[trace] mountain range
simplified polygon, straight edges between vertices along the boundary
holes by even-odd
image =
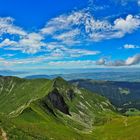
[[[53,79],[60,76],[61,77],[65,79],[66,80],[84,79],[103,80],[106,81],[106,80],[109,81],[123,81],[136,82],[140,82],[140,72],[138,70],[134,71],[136,70],[130,71],[105,71],[101,70],[103,71],[96,71],[84,72],[80,71],[75,73],[70,72],[72,73],[56,74],[48,75],[42,74],[44,75],[31,75],[25,76],[25,78],[30,79],[42,78]]]
[[[82,79],[84,80],[79,79],[81,80],[73,80],[69,82],[72,83],[79,87],[84,88],[93,92],[97,93],[102,96],[106,97],[119,111],[127,114],[129,112],[134,113],[136,111],[140,110],[140,82],[123,82],[105,81],[87,80]]]
[[[60,77],[53,79],[28,79],[9,76],[0,76],[0,139],[3,140],[53,140],[51,139],[58,140],[118,140],[139,140],[140,136],[139,132],[140,126],[140,119],[139,115],[124,116],[118,109],[118,106],[110,103],[110,99],[108,99],[104,96],[95,91],[88,90],[82,87],[76,83],[79,81],[72,81],[68,82]],[[123,94],[128,94],[126,90],[122,89]]]

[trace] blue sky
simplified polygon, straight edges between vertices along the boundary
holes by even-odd
[[[0,0],[0,65],[1,69],[24,70],[33,69],[31,70],[40,69],[79,68],[111,68],[134,67],[140,67],[140,27],[140,0],[75,0],[71,1],[61,0],[56,0],[52,1],[48,0]]]

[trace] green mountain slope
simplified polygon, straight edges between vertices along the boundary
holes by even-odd
[[[139,140],[140,138],[140,132],[139,134],[140,126],[140,117],[138,116],[134,116],[130,117],[126,117],[120,118],[116,118],[109,122],[104,125],[99,126],[94,129],[93,134],[93,138],[96,140]]]
[[[126,112],[126,114],[130,114],[131,115],[137,113],[135,114],[140,114],[140,111],[137,110],[140,110],[140,83],[138,82],[118,82],[104,81],[86,80],[74,80],[70,82],[82,88],[84,88],[93,92],[95,92],[109,99],[111,103],[117,107],[121,112]]]
[[[0,77],[0,112],[3,113],[10,115],[14,114],[15,115],[21,112],[34,100],[38,100],[37,99],[42,97],[46,95],[51,89],[52,85],[52,81],[48,80],[40,79],[34,80],[30,80],[22,79],[15,77]]]
[[[116,119],[122,122],[126,118],[116,113],[115,109],[106,98],[103,97],[91,92],[84,89],[80,89],[70,84],[61,78],[57,78],[53,80],[39,79],[30,80],[13,77],[0,77],[0,139],[19,140],[52,140],[50,139],[59,140],[96,140],[100,140],[105,138],[114,137],[116,132],[114,130],[123,131],[123,127],[120,126],[120,123],[116,123]],[[134,126],[131,124],[126,127],[126,131],[131,127],[134,129],[139,128],[139,124]],[[111,127],[114,129],[110,135],[109,127]],[[136,122],[139,118],[135,118],[130,120]],[[137,133],[136,138],[140,137]],[[101,131],[103,135],[99,134]],[[133,135],[133,131],[132,133],[128,135]],[[121,140],[121,134],[119,139]]]

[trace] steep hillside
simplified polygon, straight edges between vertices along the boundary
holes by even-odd
[[[133,119],[121,116],[120,114],[117,114],[116,110],[105,97],[103,97],[97,94],[84,89],[77,88],[76,86],[70,84],[61,78],[59,77],[53,80],[41,79],[36,79],[32,80],[22,79],[14,77],[0,77],[0,139],[17,140],[75,140],[104,140],[104,138],[108,140],[113,140],[116,136],[116,130],[120,136],[120,140],[124,140],[128,134],[124,136],[121,133],[125,126],[125,132],[129,132],[129,131],[140,127],[136,122],[139,122],[139,117]],[[130,140],[134,138],[132,134],[135,134],[135,138],[140,138],[139,132],[133,133],[133,130],[129,135]],[[130,119],[132,124],[126,126],[127,122],[128,124]],[[111,134],[109,128],[112,128]]]
[[[0,80],[0,112],[3,113],[10,115],[14,114],[15,115],[21,112],[33,101],[43,97],[51,90],[53,82],[49,80],[45,79],[40,79],[30,80],[22,79],[15,77],[2,77],[1,75]]]
[[[70,82],[82,88],[84,88],[90,90],[90,91],[98,93],[98,94],[103,96],[109,99],[112,104],[114,105],[123,112],[125,112],[129,110],[134,111],[137,109],[140,110],[140,83],[138,82],[119,82],[103,81],[85,80],[74,80]],[[134,108],[136,109],[133,109]]]
[[[27,135],[26,139],[30,137],[39,139],[39,136],[41,139],[53,136],[56,137],[62,137],[66,138],[66,134],[74,136],[70,133],[75,133],[75,135],[80,135],[78,131],[84,132],[84,133],[88,132],[92,130],[94,125],[98,125],[103,124],[109,120],[116,115],[114,107],[110,104],[108,100],[96,94],[92,94],[88,91],[83,89],[79,89],[76,87],[71,85],[61,78],[57,78],[53,80],[40,79],[34,80],[30,80],[22,79],[14,77],[0,77],[0,105],[1,119],[2,129],[7,131],[7,136],[13,139],[18,138],[21,132],[22,137]],[[59,136],[62,132],[63,129],[64,134]],[[55,131],[57,127],[58,132]],[[42,130],[46,129],[46,131]]]

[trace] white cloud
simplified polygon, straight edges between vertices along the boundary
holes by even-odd
[[[114,23],[114,29],[115,29],[122,32],[123,36],[125,33],[130,33],[139,28],[140,26],[140,17],[131,15],[129,15],[125,18],[127,19],[120,18],[115,20]]]
[[[9,17],[7,18],[0,18],[0,34],[5,34],[5,33],[14,35],[15,34],[19,35],[19,40],[9,39],[8,38],[4,40],[0,43],[0,47],[6,46],[7,48],[5,49],[18,50],[19,50],[25,53],[29,53],[32,54],[36,53],[40,51],[47,51],[53,42],[50,41],[46,43],[44,40],[46,40],[48,36],[49,40],[54,40],[55,44],[59,47],[60,46],[64,46],[66,47],[71,46],[75,46],[85,44],[90,42],[88,41],[98,41],[106,39],[117,38],[123,37],[126,33],[131,33],[140,27],[140,20],[139,16],[135,16],[129,15],[125,18],[119,18],[115,20],[113,25],[109,21],[105,20],[99,20],[95,19],[93,15],[88,11],[84,10],[80,10],[82,11],[75,11],[71,13],[62,15],[59,16],[50,20],[43,29],[40,30],[40,32],[34,32],[28,33],[21,28],[17,26],[13,25],[13,21],[15,20]]]
[[[13,25],[13,23],[14,19],[10,17],[5,17],[7,18],[0,18],[0,35],[5,34],[15,34],[23,36],[27,34],[23,29],[17,26]]]
[[[71,50],[73,54],[71,55],[74,56],[79,56],[77,57],[82,56],[83,56],[86,55],[84,56],[91,55],[96,55],[100,53],[99,51],[92,51],[81,49],[69,49],[69,53]]]
[[[67,31],[53,36],[55,37],[52,37],[63,42],[60,42],[69,46],[73,45],[74,44],[80,44],[80,40],[79,42],[76,37],[78,37],[80,33],[80,30],[76,29],[75,30]]]
[[[95,20],[92,16],[88,21],[87,20],[85,25],[86,31],[86,32],[93,41],[98,41],[108,39],[116,38],[120,38],[124,36],[129,33],[131,33],[138,29],[140,26],[140,17],[138,16],[128,15],[125,19],[121,18],[116,19],[114,20],[114,24],[111,24],[110,22],[103,20],[104,21]]]
[[[14,41],[12,41],[7,38],[8,39],[3,40],[0,44],[0,47],[9,46],[15,46],[17,43]]]
[[[133,56],[128,58],[125,62],[126,65],[135,65],[139,63],[140,63],[140,54]]]
[[[102,63],[97,63],[98,61],[95,63],[98,65],[111,66],[129,66],[136,65],[140,63],[140,54],[138,54],[131,57],[129,57],[125,60],[122,60],[108,61],[105,59],[102,60]]]
[[[81,21],[82,23],[85,17],[86,19],[86,13],[83,11],[79,11],[77,12],[73,12],[67,15],[68,14],[61,15],[57,17],[50,20],[42,30],[41,28],[41,33],[44,34],[53,34],[58,31],[62,30],[66,30],[70,29],[68,30],[72,29],[72,27],[76,25],[80,25],[81,23]]]
[[[104,65],[106,61],[104,58],[100,58],[100,59],[96,61],[96,65]]]
[[[22,51],[25,52],[34,54],[35,53],[40,51],[41,47],[46,46],[46,44],[41,41],[44,39],[40,34],[35,33],[31,33],[29,34],[24,38],[18,41],[20,42],[17,43],[17,47],[18,47],[22,48]]]
[[[28,53],[33,54],[40,51],[40,50],[42,46],[46,46],[46,44],[42,42],[43,38],[42,36],[36,33],[31,33],[25,36],[20,39],[18,40],[20,41],[13,41],[8,39],[8,38],[3,41],[0,43],[0,47],[6,47],[4,46],[8,47],[5,49],[12,50],[19,50],[25,53]]]
[[[92,41],[97,41],[114,38],[120,38],[135,31],[136,30],[140,27],[140,17],[138,16],[134,16],[130,14],[125,17],[127,18],[121,18],[115,19],[113,23],[110,22],[106,20],[101,20],[95,19],[93,15],[88,11],[84,10],[80,10],[82,11],[77,11],[67,14],[62,15],[49,21],[43,29],[41,29],[41,33],[44,34],[49,35],[47,34],[52,35],[52,38],[55,38],[59,40],[71,39],[71,41],[76,39],[81,41],[82,40],[83,42],[87,40],[87,41],[91,40]],[[73,36],[73,37],[71,36],[72,34]]]
[[[3,66],[11,66],[29,64],[41,64],[42,62],[46,62],[45,63],[48,68],[51,67],[64,68],[93,68],[97,66],[98,65],[103,66],[112,67],[129,66],[136,65],[140,63],[140,54],[138,54],[131,57],[129,57],[125,60],[120,60],[110,61],[106,61],[108,60],[103,58],[97,61],[89,60],[71,60],[63,61],[63,58],[60,56],[41,56],[28,58],[20,59],[15,59],[7,60],[3,58],[0,58],[0,65]],[[60,60],[61,57],[61,62]]]
[[[49,51],[50,55],[64,56],[75,57],[87,55],[94,55],[100,53],[97,51],[93,51],[78,49],[69,48],[68,46],[72,46],[80,43],[82,41],[78,40],[80,34],[80,30],[78,28],[69,30],[72,23],[75,27],[75,20],[77,25],[81,23],[82,16],[87,13],[82,12],[84,13],[75,12],[75,13],[67,17],[67,19],[65,19],[65,16],[61,16],[50,21],[48,23],[49,28],[52,31],[57,31],[58,33],[53,35],[54,36],[49,39],[54,39],[58,40],[53,42],[49,41],[43,41],[47,39],[46,38],[43,33],[44,30],[42,28],[41,32],[34,32],[28,33],[24,31],[25,33],[26,34],[22,34],[22,38],[20,33],[19,35],[19,39],[13,39],[9,38],[5,39],[0,42],[0,47],[4,47],[5,50],[17,50],[23,52],[23,53],[34,54],[41,51],[48,53]],[[8,24],[8,28],[9,26],[15,29],[20,29],[20,28],[13,25],[13,19],[11,18],[3,18],[4,25]],[[5,28],[2,25],[1,29],[3,29],[3,32],[1,33],[5,33]],[[60,32],[60,29],[63,29],[63,32]],[[6,33],[13,33],[14,35],[14,32],[6,32]],[[50,30],[46,33],[48,34],[49,33],[50,35]],[[55,26],[50,26],[53,24]],[[46,29],[47,27],[43,28]],[[56,22],[57,20],[57,24]],[[56,28],[57,26],[57,30]],[[53,46],[53,50],[52,48]]]
[[[0,43],[0,47],[6,46],[10,46],[5,48],[7,50],[19,50],[23,52],[24,53],[34,54],[35,53],[40,51],[38,50],[43,51],[44,51],[49,54],[47,55],[54,56],[60,56],[64,58],[69,57],[76,57],[92,55],[96,55],[100,53],[99,51],[93,51],[89,50],[81,49],[68,48],[63,45],[60,44],[55,42],[56,43],[45,43],[41,42],[39,36],[34,34],[30,35],[32,36],[29,35],[29,37],[24,39],[22,39],[18,42],[8,40],[10,39],[5,39],[4,41]],[[43,47],[43,46],[47,49],[41,50],[41,47]]]
[[[140,48],[139,46],[131,44],[125,44],[124,47],[126,49],[135,49]]]
[[[88,50],[80,49],[67,48],[62,45],[59,45],[55,43],[53,44],[45,44],[48,46],[47,53],[41,56],[32,57],[26,58],[12,58],[7,60],[6,58],[5,60],[5,56],[7,59],[7,56],[3,55],[4,58],[1,58],[0,63],[1,65],[8,66],[15,65],[32,64],[36,64],[49,61],[52,60],[60,60],[74,58],[79,57],[92,55],[96,55],[100,53],[99,51],[92,51]],[[22,48],[19,48],[19,44],[14,42],[14,44],[13,42],[8,40],[7,38],[4,42],[6,42],[5,45],[10,45],[8,44],[12,45],[12,42],[16,47],[12,47],[11,49],[18,50]],[[34,37],[32,38],[36,39],[37,38],[33,35]],[[32,53],[35,51],[31,51]],[[9,56],[12,57],[12,55]],[[3,42],[2,44],[4,44]],[[7,48],[9,49],[11,48]]]
[[[48,67],[52,67],[55,66],[58,68],[85,68],[94,67],[95,63],[95,61],[89,60],[82,60],[84,61],[76,60],[78,61],[74,60],[76,61],[58,61],[50,62],[48,63]]]
[[[2,57],[0,57],[0,65],[9,66],[21,65],[26,64],[35,64],[39,63],[39,64],[43,62],[46,62],[50,60],[57,60],[61,58],[57,56],[42,55],[42,56],[33,57],[25,58],[20,58],[22,59],[16,58],[8,59],[8,60]]]
[[[56,56],[60,56],[64,58],[68,58],[77,57],[85,56],[96,55],[100,53],[99,51],[93,51],[89,50],[81,49],[67,48],[62,45],[58,46],[59,45],[55,46],[51,45],[50,50],[51,54],[49,55]]]
[[[129,15],[124,18],[120,18],[116,19],[112,23],[107,20],[101,20],[95,19],[93,15],[88,11],[83,10],[79,11],[73,11],[72,13],[61,15],[48,21],[44,28],[41,29],[37,32],[28,32],[17,26],[13,24],[14,19],[10,18],[11,17],[5,18],[0,18],[0,34],[2,38],[0,40],[0,47],[2,47],[6,50],[18,50],[24,53],[33,54],[39,52],[43,52],[48,56],[44,59],[40,58],[39,60],[44,61],[49,56],[52,58],[64,59],[65,58],[70,59],[68,58],[80,57],[90,55],[95,55],[100,53],[99,51],[95,51],[83,49],[76,49],[77,45],[84,45],[91,42],[99,41],[107,39],[115,38],[119,38],[131,33],[138,29],[140,26],[140,17],[138,16]],[[103,59],[101,59],[97,62],[97,65],[128,65],[128,60],[126,61],[119,60],[114,62],[107,62]],[[8,61],[4,63],[8,63],[19,64],[26,63],[24,60],[15,60],[12,62]],[[134,46],[130,44],[126,44],[123,48],[134,48]],[[6,33],[13,36],[6,39],[2,36]],[[33,62],[38,62],[37,60]],[[13,37],[16,36],[16,39]],[[0,60],[3,61],[5,60]],[[31,61],[26,61],[29,62]]]

